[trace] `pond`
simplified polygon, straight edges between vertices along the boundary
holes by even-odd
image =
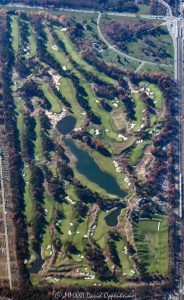
[[[76,118],[72,116],[67,116],[65,117],[58,122],[56,126],[60,133],[64,135],[68,134],[75,128],[76,122]]]
[[[118,223],[118,218],[121,212],[122,208],[123,207],[118,207],[120,208],[117,208],[112,211],[105,217],[105,221],[108,226],[116,226]]]
[[[30,269],[30,273],[34,273],[35,274],[39,273],[39,272],[42,268],[43,263],[44,265],[44,261],[41,256],[40,254],[33,263]]]
[[[82,174],[89,180],[93,182],[106,191],[106,192],[119,197],[124,197],[126,193],[122,191],[115,177],[110,174],[106,172],[101,169],[93,158],[88,152],[77,147],[77,145],[70,139],[66,139],[65,142],[66,145],[71,151],[77,159],[76,165],[76,169]]]

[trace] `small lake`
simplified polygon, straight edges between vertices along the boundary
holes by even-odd
[[[123,207],[118,207],[120,208],[117,208],[112,211],[105,217],[105,221],[107,225],[112,227],[117,225],[118,223],[118,218],[121,212],[122,208]]]
[[[77,159],[76,165],[76,169],[82,174],[89,180],[93,182],[103,189],[108,193],[115,195],[119,197],[123,197],[126,195],[125,194],[121,189],[115,177],[102,170],[98,165],[91,155],[86,151],[77,147],[77,145],[70,139],[66,139],[65,142],[66,145],[71,151]]]
[[[68,134],[75,128],[76,122],[76,118],[72,116],[67,116],[65,117],[58,122],[56,126],[60,133],[64,135]]]
[[[33,263],[30,269],[30,273],[34,273],[35,274],[39,273],[39,272],[42,268],[43,263],[44,265],[44,261],[41,256],[40,254],[40,256],[36,258],[36,259]]]

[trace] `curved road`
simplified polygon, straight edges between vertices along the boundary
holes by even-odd
[[[117,49],[115,45],[110,44],[109,42],[104,36],[101,30],[100,26],[100,22],[102,14],[103,13],[99,13],[98,15],[97,22],[97,30],[98,34],[103,42],[107,45],[109,49],[111,49],[117,53],[119,55],[131,60],[133,60],[141,64],[137,69],[137,71],[141,69],[144,64],[154,65],[165,66],[169,66],[166,64],[160,64],[152,62],[139,59],[134,57],[127,54],[126,54],[120,50]]]

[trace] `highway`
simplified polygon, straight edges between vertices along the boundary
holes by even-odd
[[[7,226],[6,217],[6,206],[5,193],[4,189],[3,174],[2,161],[2,157],[0,153],[0,179],[2,200],[1,207],[3,217],[4,227],[4,232],[3,234],[1,233],[4,237],[5,239],[5,249],[4,249],[6,253],[6,258],[7,274],[7,278],[9,282],[9,286],[11,290],[12,288],[12,280],[11,276],[10,259],[9,245],[8,236]]]
[[[178,176],[179,198],[179,205],[175,212],[178,216],[178,220],[176,220],[178,227],[178,233],[181,240],[181,248],[176,263],[175,261],[176,270],[175,268],[176,273],[179,277],[179,281],[176,285],[176,291],[173,291],[173,294],[170,295],[168,299],[179,300],[184,300],[184,238],[184,221],[183,217],[184,199],[183,191],[184,175],[184,123],[182,119],[184,115],[184,19],[180,18],[170,17],[167,23],[169,31],[173,39],[174,51],[174,74],[175,80],[177,84],[178,90],[178,99],[172,99],[176,101],[175,103],[178,107],[178,115],[176,116],[179,126],[179,132],[178,136],[179,140],[178,142],[178,146],[176,150],[179,158],[178,163],[176,167],[178,171]]]
[[[71,12],[77,13],[96,14],[100,14],[101,12],[102,11],[94,10],[76,9],[64,8],[60,8],[50,9],[45,7],[39,6],[33,6],[16,3],[14,4],[16,5],[11,4],[3,5],[1,3],[0,8],[3,8],[18,9],[35,10],[42,10],[50,12],[54,13],[53,12],[53,11],[58,12],[66,12],[73,13]],[[158,19],[164,20],[165,18],[165,16],[161,15],[160,16],[156,15],[140,14],[134,13],[125,13],[127,12],[122,13],[107,11],[106,10],[105,14],[111,16],[130,17],[137,18],[138,16],[141,18],[157,20]],[[158,0],[158,2],[162,2],[163,5],[164,1],[162,0]],[[165,4],[167,9],[168,4]]]

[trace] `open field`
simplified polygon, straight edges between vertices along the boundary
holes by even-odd
[[[138,224],[134,224],[133,228],[134,236],[139,255],[146,269],[149,273],[153,273],[158,272],[162,274],[167,274],[168,270],[168,222],[167,217],[161,216],[155,216],[152,220],[146,219],[140,219]]]

